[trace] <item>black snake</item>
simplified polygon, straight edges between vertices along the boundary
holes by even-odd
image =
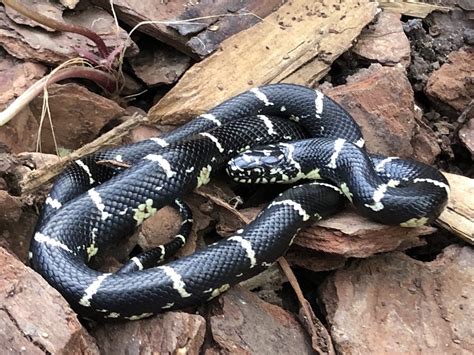
[[[47,200],[31,244],[30,262],[33,267],[66,298],[76,311],[86,317],[138,319],[156,313],[197,304],[215,297],[233,285],[257,274],[276,261],[288,248],[299,229],[312,220],[323,218],[337,211],[342,205],[341,195],[347,196],[362,214],[384,223],[414,226],[429,223],[438,216],[446,202],[449,190],[447,182],[437,170],[425,165],[396,158],[370,155],[363,150],[364,142],[359,128],[349,114],[332,100],[317,90],[290,84],[275,84],[249,90],[228,100],[167,135],[126,146],[103,151],[75,162],[58,178]],[[290,188],[273,201],[247,226],[230,237],[184,258],[160,266],[144,267],[136,260],[117,273],[102,273],[88,267],[86,262],[100,250],[128,235],[147,218],[166,205],[175,203],[185,213],[177,198],[208,182],[213,174],[225,167],[230,158],[234,158],[227,169],[238,182],[292,182],[298,179],[329,179],[333,183],[311,182]],[[130,168],[118,169],[97,163],[102,160],[113,160],[130,164]],[[179,233],[169,249],[173,251],[185,242]],[[160,261],[170,251],[161,248]],[[190,219],[186,217],[183,229],[189,228]],[[252,152],[247,150],[257,145],[263,146]]]

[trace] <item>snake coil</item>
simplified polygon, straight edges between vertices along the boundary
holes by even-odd
[[[257,274],[275,262],[288,248],[299,229],[312,220],[326,217],[341,208],[344,194],[366,216],[385,223],[413,226],[429,223],[440,213],[446,202],[449,189],[447,182],[437,170],[425,165],[396,158],[366,154],[360,129],[349,114],[332,100],[320,92],[299,85],[275,84],[249,90],[226,101],[165,136],[150,139],[131,145],[106,150],[76,161],[59,176],[46,201],[31,244],[30,261],[32,266],[63,295],[77,312],[85,317],[138,319],[171,309],[178,309],[212,299],[233,285]],[[87,266],[88,261],[100,250],[130,234],[139,225],[163,206],[174,203],[186,214],[186,210],[176,199],[204,184],[233,158],[227,169],[238,182],[293,182],[300,179],[327,179],[332,182],[311,182],[290,188],[267,206],[252,223],[230,237],[184,258],[159,266],[145,267],[135,259],[118,273],[102,273]],[[132,165],[126,169],[115,169],[98,163],[102,160],[114,160]],[[161,249],[160,260],[185,242],[179,233],[172,247]],[[189,229],[190,218],[185,218],[183,228]],[[256,150],[248,151],[258,145]]]

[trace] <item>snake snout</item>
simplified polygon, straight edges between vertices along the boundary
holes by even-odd
[[[290,154],[287,147],[280,145],[269,145],[262,147],[244,151],[237,156],[230,160],[227,166],[227,172],[235,181],[249,183],[260,183],[275,182],[281,180],[284,175],[289,173],[287,169],[291,169]]]

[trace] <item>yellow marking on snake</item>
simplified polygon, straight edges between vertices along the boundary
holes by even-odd
[[[207,165],[207,166],[202,168],[198,177],[197,178],[197,186],[195,187],[199,187],[206,184],[210,181],[210,176],[212,171],[212,167],[211,165]]]
[[[230,288],[230,285],[228,284],[223,284],[222,286],[213,290],[210,297],[207,299],[210,300],[218,296],[222,293],[226,291]]]
[[[91,244],[87,247],[86,251],[88,255],[88,260],[90,260],[93,256],[97,254],[98,250],[99,250],[95,243],[97,235],[96,234],[98,230],[96,227],[94,227],[91,232]]]
[[[153,313],[143,313],[139,315],[134,315],[129,317],[125,317],[125,319],[132,320],[138,320],[149,317],[153,315]]]
[[[412,227],[417,227],[425,225],[428,221],[428,218],[424,217],[420,217],[422,218],[413,218],[406,221],[402,223],[400,223],[400,226],[405,227],[414,228]]]
[[[346,183],[342,183],[340,186],[340,189],[347,198],[352,202],[352,199],[353,195],[350,191]]]
[[[154,215],[157,211],[157,209],[153,207],[153,200],[151,199],[147,199],[144,203],[139,205],[137,208],[133,209],[134,213],[135,211],[133,218],[137,221],[137,225],[140,225],[145,220]]]
[[[321,178],[320,173],[320,169],[316,168],[305,174],[304,178],[309,179],[316,180],[320,180]]]

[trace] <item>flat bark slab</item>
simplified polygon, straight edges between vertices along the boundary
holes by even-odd
[[[129,59],[129,62],[135,74],[139,78],[148,86],[151,86],[163,84],[171,84],[177,81],[178,79],[186,70],[190,66],[191,58],[168,46],[162,45],[158,45],[154,43],[149,43],[147,46],[143,48],[137,56]]]
[[[399,156],[405,158],[415,159],[431,165],[435,160],[436,156],[441,152],[434,133],[422,120],[422,112],[416,109],[413,90],[404,69],[397,66],[393,67],[383,66],[378,63],[373,63],[369,68],[360,70],[356,73],[346,78],[347,84],[327,88],[328,84],[322,84],[320,89],[326,94],[337,102],[350,113],[361,129],[366,143],[366,147],[369,152],[392,156]]]
[[[264,1],[254,0],[191,1],[185,0],[161,1],[158,5],[155,0],[137,1],[133,0],[114,0],[114,7],[118,18],[129,25],[134,26],[143,21],[152,21],[156,23],[145,23],[137,29],[195,58],[202,58],[213,52],[223,40],[257,23],[281,5],[282,0],[268,0]],[[97,1],[106,9],[110,9],[110,2],[106,0]]]
[[[317,251],[348,257],[353,257],[364,258],[378,253],[396,250],[403,250],[424,244],[420,237],[424,235],[432,234],[436,229],[429,226],[425,226],[414,228],[405,228],[398,226],[383,225],[379,223],[371,221],[361,216],[350,210],[346,210],[330,218],[318,222],[306,228],[302,229],[296,238],[294,243],[299,246]]]
[[[204,341],[206,326],[204,318],[198,315],[181,312],[169,312],[147,319],[135,321],[116,323],[107,323],[101,324],[93,330],[93,334],[97,341],[99,348],[103,354],[182,354],[197,355]]]
[[[368,152],[382,154],[388,156],[397,156],[405,158],[412,157],[414,149],[410,144],[416,130],[416,125],[414,109],[415,105],[413,91],[404,70],[397,67],[388,67],[373,63],[369,68],[360,70],[355,74],[347,78],[347,84],[328,89],[322,88],[322,91],[337,102],[350,113],[362,130]]]
[[[52,33],[46,30],[14,22],[6,13],[4,8],[0,6],[0,43],[9,53],[18,58],[33,62],[38,61],[54,65],[58,65],[65,61],[79,56],[88,52],[96,52],[96,47],[92,41],[80,35],[72,33]],[[115,48],[124,43],[128,35],[122,28],[117,35],[116,28],[113,17],[100,8],[90,6],[83,11],[78,11],[71,14],[65,14],[62,18],[63,21],[86,27],[98,33],[104,40],[107,47],[111,49]],[[129,54],[136,54],[137,50],[136,45],[132,42],[129,48]]]
[[[260,23],[224,41],[220,50],[189,69],[172,90],[149,111],[150,121],[176,125],[181,124],[196,115],[202,113],[228,98],[255,86],[271,83],[288,82],[312,86],[329,71],[331,63],[351,46],[353,41],[360,33],[363,27],[374,18],[377,8],[377,4],[368,0],[347,0],[343,5],[337,0],[318,2],[306,0],[294,0],[286,3]]]
[[[98,136],[100,131],[108,121],[125,113],[123,109],[117,103],[93,92],[82,86],[72,83],[62,85],[53,84],[48,87],[48,103],[51,114],[53,127],[46,117],[41,132],[41,148],[44,153],[52,153],[56,152],[55,141],[53,137],[53,131],[58,147],[66,149],[77,149],[88,143]],[[30,103],[30,108],[39,123],[41,122],[41,114],[43,106],[43,95],[40,95]]]
[[[474,304],[472,297],[474,290],[474,252],[472,248],[453,245],[445,249],[436,260],[426,263],[413,259],[402,253],[386,254],[355,262],[343,269],[335,272],[320,289],[321,299],[325,307],[331,334],[337,353],[344,354],[470,354],[474,351],[474,342],[472,330],[472,320],[474,316]]]
[[[468,79],[474,77],[474,49],[470,48],[464,48],[450,54],[448,58],[449,62],[445,63],[437,70],[432,73],[427,82],[426,88],[426,92],[428,96],[441,112],[451,113],[455,117],[465,110],[474,96],[474,84]],[[472,113],[468,118],[474,116]]]
[[[451,189],[448,204],[442,214],[438,218],[436,222],[446,229],[473,245],[474,245],[474,179],[455,174],[443,173],[448,180]]]
[[[76,315],[58,292],[50,286],[42,277],[26,266],[15,257],[0,246],[0,349],[9,353],[19,353],[24,352],[30,354],[68,354],[72,353],[93,354],[100,354],[93,338],[89,335],[79,322]]]
[[[400,63],[406,68],[410,65],[410,44],[406,35],[403,29],[403,24],[400,18],[400,14],[383,12],[378,15],[376,22],[364,29],[361,35],[353,49],[354,53],[367,60],[373,62],[377,62],[386,65],[393,66]]]
[[[292,246],[285,256],[285,258],[292,267],[298,267],[317,272],[335,270],[344,267],[347,258],[341,255],[331,253],[319,252],[311,249],[303,248],[296,246]]]
[[[57,21],[63,21],[63,11],[62,7],[58,4],[47,1],[27,0],[21,0],[20,3],[28,8],[34,12],[43,14]],[[6,15],[14,22],[20,25],[26,25],[35,28],[35,27],[40,28],[44,30],[54,32],[54,30],[35,21],[19,13],[15,10],[7,6],[6,5],[5,10]]]
[[[0,110],[3,110],[29,87],[46,74],[47,68],[41,64],[29,62],[24,62],[8,54],[2,49],[0,49]],[[36,144],[36,137],[38,125],[29,107],[24,107],[15,117],[6,124],[0,127],[0,140],[3,144],[7,145],[12,152],[17,153],[25,151],[34,151]]]
[[[216,343],[213,348],[206,350],[204,354],[224,353],[241,354],[313,354],[310,341],[306,333],[294,315],[277,306],[266,303],[253,294],[240,287],[236,286],[218,298],[211,309],[211,316],[209,321],[212,337]]]

